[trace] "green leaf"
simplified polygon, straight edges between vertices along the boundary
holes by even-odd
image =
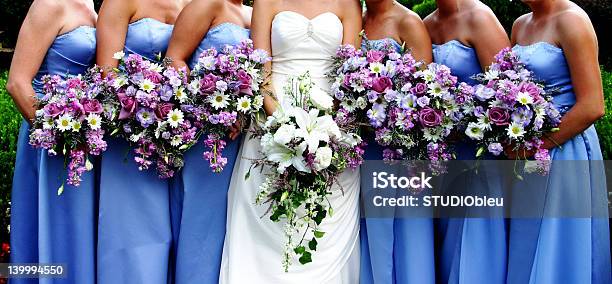
[[[306,248],[303,246],[299,246],[295,248],[294,251],[297,254],[304,254],[306,252]]]
[[[318,241],[317,243],[316,238],[313,238],[313,239],[309,241],[308,245],[309,249],[315,251],[317,248]]]
[[[62,194],[64,191],[64,183],[62,183],[62,184],[58,189],[57,194],[58,196],[62,195]]]
[[[289,192],[285,191],[284,191],[281,196],[280,198],[280,202],[282,202],[286,200],[288,196]]]
[[[325,232],[321,231],[319,231],[315,230],[314,233],[315,238],[322,238],[325,234]]]
[[[483,147],[479,147],[481,148],[478,148],[476,155],[476,157],[478,157],[482,156],[483,152],[484,154],[485,148]]]
[[[312,262],[312,256],[310,252],[304,252],[300,258],[299,257],[299,262],[302,264],[306,264]]]

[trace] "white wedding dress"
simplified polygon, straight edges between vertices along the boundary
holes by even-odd
[[[283,223],[272,222],[266,214],[268,204],[256,205],[255,198],[265,177],[258,169],[252,171],[250,177],[245,180],[245,176],[251,165],[250,159],[261,157],[259,139],[245,138],[233,174],[229,191],[227,229],[221,267],[220,284],[240,284],[244,283],[263,284],[292,284],[296,283],[319,284],[325,283],[336,284],[359,284],[359,171],[348,170],[340,176],[340,182],[345,194],[336,187],[330,199],[334,212],[333,216],[327,218],[321,225],[321,230],[326,232],[312,256],[313,262],[303,265],[296,260],[286,273],[282,266],[282,255],[284,242]],[[331,67],[331,57],[342,42],[343,34],[343,26],[340,20],[335,14],[328,12],[311,19],[292,11],[284,11],[276,15],[272,23],[271,39],[272,47],[272,80],[278,100],[282,101],[283,87],[288,76],[302,74],[308,70],[316,84],[324,90],[330,90],[328,79],[324,77]]]

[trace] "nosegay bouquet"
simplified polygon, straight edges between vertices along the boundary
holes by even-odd
[[[31,128],[30,143],[34,147],[48,150],[48,155],[53,156],[59,152],[67,157],[69,161],[67,165],[68,175],[66,182],[70,185],[79,186],[82,181],[81,177],[84,172],[91,170],[93,166],[89,159],[89,155],[97,156],[107,149],[107,144],[104,138],[105,132],[102,127],[108,123],[107,117],[103,115],[103,109],[99,95],[91,90],[85,80],[80,76],[63,79],[58,75],[43,77],[43,97],[38,100],[38,109]],[[58,195],[64,191],[64,182],[58,190]]]
[[[549,132],[556,131],[560,121],[561,115],[552,102],[552,98],[542,85],[536,82],[531,72],[527,70],[510,48],[506,48],[496,55],[495,61],[484,74],[480,74],[475,77],[482,84],[475,86],[475,108],[468,118],[469,123],[465,131],[465,135],[478,143],[477,158],[487,151],[496,156],[500,155],[504,149],[504,145],[513,145],[513,150],[524,149],[535,151],[535,160],[542,162],[539,171],[547,173],[547,166],[550,157],[547,149],[541,148],[543,136]]]
[[[285,90],[286,97],[282,104],[267,121],[254,135],[260,138],[263,158],[254,161],[253,168],[266,166],[272,169],[257,196],[256,204],[270,203],[270,219],[275,222],[286,220],[285,231],[286,240],[283,264],[286,271],[291,264],[294,256],[299,256],[299,262],[304,264],[312,261],[312,253],[317,247],[317,240],[325,234],[317,228],[333,211],[327,200],[340,174],[347,168],[356,169],[362,162],[361,138],[353,132],[354,128],[346,124],[343,115],[333,117],[333,98],[314,84],[307,73],[289,80]]]
[[[227,163],[227,159],[221,155],[226,143],[223,139],[228,131],[228,127],[237,124],[241,126],[248,125],[250,118],[262,111],[264,97],[259,91],[259,87],[263,81],[263,65],[270,59],[267,53],[260,49],[254,49],[252,40],[246,40],[235,46],[227,45],[220,51],[213,48],[204,51],[199,58],[196,65],[190,74],[190,82],[187,88],[195,100],[195,104],[191,110],[197,120],[203,123],[208,134],[204,142],[208,149],[203,155],[214,172],[221,172]]]
[[[427,65],[415,60],[409,52],[402,54],[394,50],[392,46],[378,50],[359,51],[350,46],[343,46],[338,49],[335,58],[336,73],[332,74],[334,81],[331,87],[335,97],[340,101],[341,110],[366,122],[368,126],[374,130],[376,142],[386,148],[383,153],[384,160],[422,160],[443,161],[453,159],[453,154],[447,143],[447,138],[453,129],[459,128],[465,113],[471,111],[472,88],[465,83],[457,84],[457,78],[452,76],[448,67],[434,63]]]
[[[187,78],[185,71],[163,66],[149,61],[138,55],[132,54],[126,57],[121,51],[114,55],[119,61],[119,67],[105,77],[100,76],[93,84],[104,96],[104,104],[111,120],[109,127],[110,135],[117,135],[127,140],[134,148],[135,155],[134,160],[138,165],[140,170],[147,170],[154,163],[160,178],[171,178],[184,164],[183,153],[196,143],[200,127],[188,114],[193,104],[193,100],[185,89]]]

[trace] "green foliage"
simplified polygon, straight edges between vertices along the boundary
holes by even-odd
[[[612,160],[612,72],[607,71],[602,69],[602,77],[606,109],[606,113],[604,117],[599,120],[596,124],[597,129],[603,154],[605,160]]]
[[[435,0],[427,0],[421,1],[423,0],[418,0],[416,1],[406,1],[409,2],[415,2],[417,3],[412,6],[412,10],[416,13],[422,18],[424,18],[431,13],[436,10],[436,4]]]
[[[6,84],[8,72],[2,71],[0,74],[0,242],[8,242],[8,234],[7,227],[10,221],[10,215],[9,211],[10,205],[10,196],[16,152],[17,137],[21,120],[21,116],[14,105],[12,99],[6,90]]]

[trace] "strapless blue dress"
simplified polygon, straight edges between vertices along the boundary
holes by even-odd
[[[170,185],[168,180],[159,179],[155,170],[139,171],[127,142],[120,139],[109,139],[109,145],[101,160],[100,183],[98,257],[98,282],[103,283],[167,283],[171,258],[172,236],[170,202]],[[145,18],[128,25],[124,51],[128,54],[138,54],[155,62],[166,50],[174,26],[149,18]]]
[[[436,229],[436,243],[438,263],[437,276],[439,281],[443,283],[504,283],[506,277],[507,257],[506,222],[503,218],[494,218],[441,218],[437,220]],[[471,85],[478,84],[471,76],[483,72],[475,49],[467,46],[457,40],[452,40],[440,45],[433,45],[433,54],[434,62],[448,66],[460,82],[465,82]],[[472,172],[459,176],[457,180],[449,181],[456,185],[455,188],[471,189],[475,192],[488,192],[495,196],[500,196],[502,188],[502,181],[496,171],[495,164],[489,161],[486,171],[482,171],[477,175]],[[455,148],[458,160],[475,160],[476,146],[472,143],[458,142]],[[495,159],[493,155],[485,155],[483,159],[488,160]]]
[[[601,149],[595,127],[591,126],[562,145],[551,150],[551,158],[558,164],[553,163],[547,183],[543,206],[545,213],[559,208],[582,206],[590,210],[603,209],[591,218],[566,218],[512,219],[510,224],[508,270],[507,283],[612,283],[612,277],[610,255],[610,237],[608,224],[607,197]],[[573,90],[571,76],[563,49],[545,42],[540,42],[532,45],[524,46],[517,45],[513,48],[527,68],[533,72],[536,78],[545,82],[547,88],[555,89],[553,101],[563,114],[575,104],[576,98]],[[520,193],[521,188],[514,189]]]
[[[67,267],[68,273],[65,279],[57,280],[57,283],[96,283],[96,251],[97,201],[96,178],[93,170],[82,175],[83,181],[79,187],[66,186],[63,195],[57,197],[57,190],[66,178],[63,155],[48,157],[46,150],[38,150],[29,145],[29,124],[24,120],[21,125],[18,141],[17,154],[13,181],[11,211],[11,263],[64,263]],[[56,38],[48,50],[43,62],[33,82],[34,90],[38,96],[42,96],[42,76],[48,74],[64,76],[68,74],[75,75],[84,73],[94,63],[96,46],[95,27],[81,26]],[[11,279],[11,283],[43,283],[43,279]]]
[[[207,161],[203,159],[202,153],[206,150],[201,140],[185,154],[185,164],[182,170],[175,176],[174,188],[172,198],[174,216],[180,217],[173,230],[177,241],[176,268],[175,283],[180,284],[196,283],[215,284],[219,282],[219,277],[222,253],[226,229],[227,203],[227,195],[233,170],[241,143],[239,139],[233,141],[228,138],[226,147],[223,155],[229,160],[222,173],[213,173]],[[210,48],[215,48],[219,50],[226,45],[235,45],[248,38],[250,34],[249,30],[232,23],[223,23],[211,28],[194,53],[188,67],[193,70],[201,53]],[[201,139],[205,140],[205,133]]]
[[[361,254],[361,284],[388,284],[435,283],[434,233],[433,220],[429,218],[369,218],[365,216],[361,219],[360,232]],[[364,139],[368,144],[365,149],[364,159],[369,160],[382,160],[382,147],[377,144],[374,138],[374,133],[364,133]],[[390,44],[400,52],[402,46],[391,38],[377,40],[368,40],[367,45],[362,43],[362,48],[379,49]],[[371,173],[361,173],[361,187],[371,187]]]

